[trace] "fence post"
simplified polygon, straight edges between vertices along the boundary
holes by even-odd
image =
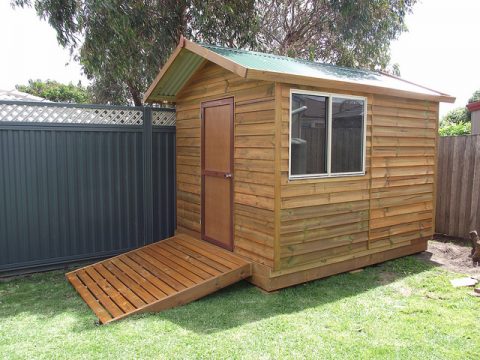
[[[144,210],[144,239],[145,243],[149,244],[153,242],[153,190],[152,151],[153,153],[152,144],[152,109],[149,107],[144,107],[143,114],[143,131],[144,153],[144,190],[143,194]]]

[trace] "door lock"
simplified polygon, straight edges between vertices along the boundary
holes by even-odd
[[[232,174],[230,173],[225,173],[224,176],[225,179],[232,178]]]

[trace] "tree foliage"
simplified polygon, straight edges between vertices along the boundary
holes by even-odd
[[[459,107],[449,111],[446,115],[441,118],[439,132],[441,136],[454,135],[463,135],[471,133],[471,114],[469,110],[465,107]],[[467,103],[472,103],[480,100],[480,89],[475,91],[469,99]]]
[[[454,109],[450,111],[442,118],[440,122],[439,133],[440,136],[448,136],[467,135],[471,133],[471,115],[466,107],[460,107]]]
[[[29,80],[27,85],[16,85],[16,89],[29,94],[41,97],[48,100],[56,102],[77,103],[90,103],[92,99],[87,88],[83,86],[80,82],[76,85],[71,84],[64,84],[51,80],[47,80],[43,81],[38,79],[39,80]]]
[[[34,6],[39,16],[48,21],[56,31],[58,42],[63,46],[71,49],[82,65],[85,73],[92,81],[92,86],[97,98],[110,103],[124,103],[128,101],[140,106],[142,99],[142,94],[173,50],[182,34],[192,40],[219,45],[264,51],[347,66],[386,70],[389,63],[389,45],[405,28],[404,18],[412,9],[417,0],[231,0],[148,0],[10,0],[14,6]]]
[[[288,0],[260,0],[258,4],[260,21],[259,38],[260,47],[264,50],[284,55],[326,62],[344,66],[377,69],[385,69],[390,61],[389,50],[390,42],[406,29],[404,21],[405,15],[410,11],[417,0],[306,0],[302,1]]]
[[[470,98],[469,97],[468,103],[472,103],[475,102],[480,101],[480,89],[479,89],[475,91]]]
[[[440,124],[439,133],[441,136],[464,135],[471,133],[471,114],[469,110],[465,107],[460,107],[454,109],[450,111],[441,119]],[[475,91],[469,99],[467,103],[472,103],[480,100],[480,89]]]
[[[471,122],[460,122],[456,123],[446,123],[442,126],[440,127],[439,132],[440,136],[453,136],[466,135],[471,134]]]
[[[450,124],[467,123],[471,121],[471,115],[469,111],[464,107],[460,107],[449,111],[441,120],[441,126],[444,124]]]

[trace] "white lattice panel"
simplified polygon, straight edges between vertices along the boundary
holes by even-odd
[[[90,108],[53,106],[37,106],[21,104],[0,104],[0,121],[47,123],[95,124],[124,125],[143,125],[143,111],[134,109]]]
[[[157,126],[175,126],[176,124],[176,113],[173,111],[167,111],[155,110],[153,111],[152,112],[152,125]]]

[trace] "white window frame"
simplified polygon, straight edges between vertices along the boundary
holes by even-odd
[[[289,180],[325,178],[356,176],[365,175],[366,157],[366,143],[367,121],[367,99],[366,97],[337,93],[331,93],[294,89],[290,89],[289,106]],[[291,151],[292,129],[292,100],[293,94],[301,94],[328,97],[327,124],[327,173],[323,174],[307,174],[291,175]],[[332,98],[340,98],[345,99],[360,100],[364,101],[363,120],[363,127],[362,150],[363,155],[362,170],[358,172],[331,173],[331,152],[332,130]]]

